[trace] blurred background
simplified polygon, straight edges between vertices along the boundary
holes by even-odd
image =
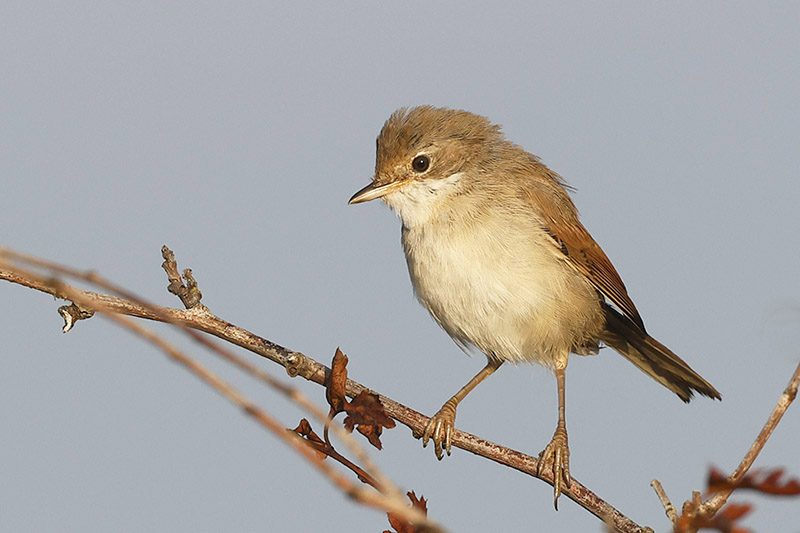
[[[180,268],[192,268],[214,314],[328,364],[337,345],[348,354],[350,377],[430,415],[485,363],[483,357],[466,357],[414,300],[399,240],[399,221],[379,202],[349,207],[346,200],[372,177],[375,138],[388,115],[400,106],[424,104],[469,109],[503,125],[508,137],[534,153],[578,190],[573,196],[586,226],[612,259],[653,335],[672,348],[723,393],[723,403],[700,399],[687,406],[609,349],[594,358],[573,358],[567,376],[567,412],[573,476],[639,523],[665,532],[668,519],[648,483],[657,477],[677,505],[703,486],[710,463],[730,472],[739,462],[783,390],[800,356],[800,265],[797,162],[800,116],[800,11],[795,3],[666,3],[471,2],[336,3],[218,2],[2,2],[0,10],[0,244],[103,274],[158,304],[179,307],[160,268],[162,243],[175,250]],[[3,282],[0,286],[0,529],[7,531],[384,531],[386,515],[351,503],[290,450],[161,353],[100,317],[82,323],[65,336],[52,297]],[[602,531],[602,523],[565,498],[555,513],[550,486],[457,449],[441,463],[401,426],[383,434],[384,451],[371,454],[399,485],[429,499],[429,514],[452,531]],[[541,367],[505,366],[460,406],[457,427],[534,455],[548,443],[556,423],[555,378]],[[304,415],[278,395],[167,334],[291,427]],[[798,407],[793,405],[755,466],[781,466],[800,477]],[[799,504],[736,493],[733,499],[757,503],[745,524],[759,532],[796,530]],[[296,380],[291,382],[324,406],[323,388]],[[281,367],[247,356],[284,379]]]

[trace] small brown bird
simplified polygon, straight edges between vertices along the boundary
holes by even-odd
[[[424,447],[432,438],[437,459],[446,451],[449,456],[457,406],[464,397],[505,362],[536,362],[555,370],[558,391],[558,421],[555,434],[540,456],[539,471],[551,460],[556,504],[563,487],[570,487],[569,454],[565,417],[565,371],[570,353],[581,355],[597,354],[603,342],[688,403],[694,392],[720,400],[721,394],[670,350],[647,334],[644,324],[621,279],[607,256],[579,221],[577,210],[567,193],[565,181],[533,155],[504,138],[499,126],[482,117],[465,111],[424,106],[396,111],[386,122],[378,138],[375,175],[371,183],[352,196],[351,204],[382,198],[402,220],[402,241],[415,294],[435,320],[464,350],[474,346],[487,356],[488,364],[432,416],[423,436]]]

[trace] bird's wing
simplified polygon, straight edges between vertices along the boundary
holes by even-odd
[[[559,188],[557,192],[553,190],[529,190],[530,199],[534,201],[544,220],[543,230],[550,236],[555,247],[566,257],[567,263],[591,282],[598,290],[604,296],[626,316],[644,331],[644,325],[638,311],[629,296],[622,280],[609,259],[578,219],[577,211],[565,191]],[[549,198],[544,198],[545,193]]]

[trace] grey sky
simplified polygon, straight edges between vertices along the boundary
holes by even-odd
[[[664,531],[668,522],[648,483],[657,476],[677,504],[702,486],[710,462],[730,471],[748,448],[796,366],[800,342],[798,126],[800,122],[800,10],[795,3],[539,3],[341,3],[336,4],[152,2],[3,2],[0,10],[0,244],[101,273],[163,305],[179,305],[167,292],[159,254],[162,243],[174,248],[181,268],[192,267],[213,313],[326,363],[339,345],[349,356],[351,377],[430,415],[485,362],[464,356],[413,299],[399,240],[399,222],[384,205],[347,206],[347,199],[372,177],[375,135],[396,107],[426,103],[468,109],[503,125],[508,137],[539,156],[573,186],[583,222],[613,260],[653,335],[672,348],[723,393],[723,403],[700,399],[687,406],[608,349],[595,358],[573,358],[567,373],[567,414],[573,475],[638,522]],[[92,319],[63,336],[52,298],[4,283],[0,287],[0,479],[0,531],[319,531],[383,531],[386,516],[352,504],[281,444],[160,353],[101,319]],[[601,531],[601,523],[566,499],[554,513],[551,487],[458,450],[440,463],[401,427],[385,433],[383,452],[372,454],[395,482],[428,498],[430,514],[454,531]],[[457,427],[535,455],[547,444],[555,425],[555,379],[542,367],[507,367],[479,387],[460,407]],[[800,418],[794,406],[756,464],[783,467],[800,477]],[[758,532],[796,529],[798,503],[738,496],[758,503],[748,524]],[[275,394],[210,359],[209,364],[294,428],[301,414]],[[295,385],[323,404],[323,389],[295,381]]]

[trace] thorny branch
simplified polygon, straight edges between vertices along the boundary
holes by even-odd
[[[291,377],[299,376],[323,386],[331,369],[305,355],[288,349],[214,316],[200,301],[202,295],[189,269],[185,269],[182,281],[171,250],[162,247],[163,266],[170,280],[168,290],[179,297],[187,309],[181,310],[147,304],[132,294],[111,285],[93,273],[85,273],[19,254],[0,246],[0,278],[71,301],[71,305],[58,308],[65,320],[64,331],[68,331],[77,320],[89,318],[95,311],[100,311],[113,320],[131,329],[137,330],[136,324],[122,315],[169,323],[191,330],[204,332],[236,345],[283,366]],[[552,485],[553,481],[547,470],[538,476],[538,459],[455,429],[452,445],[545,481]],[[620,532],[640,532],[653,530],[638,525],[573,478],[571,486],[564,494],[602,520],[608,527]],[[800,373],[799,366],[781,400],[750,451],[730,480],[738,480],[745,474],[797,392]],[[429,418],[383,395],[377,395],[387,414],[411,429],[414,438],[420,438]],[[88,281],[118,294],[117,296],[76,289],[51,277],[44,277],[11,265],[8,260],[24,263],[63,275]],[[322,471],[347,493],[368,504],[383,508],[392,507],[392,512],[404,513],[411,509],[404,504],[399,508],[394,497],[389,504],[364,493],[351,485],[343,485],[338,473]],[[693,508],[695,515],[712,516],[727,500],[732,490],[718,493],[703,504],[698,495],[684,505],[684,514]],[[274,386],[294,399],[298,393],[257,368],[227,351],[214,348],[224,357]],[[269,428],[268,415],[234,394],[227,396]],[[357,382],[347,379],[345,389],[347,396],[354,398],[364,391],[373,392]],[[289,432],[283,432],[292,435],[286,439],[292,445],[299,444],[308,455],[309,461],[319,468],[320,460],[314,457],[312,450]],[[656,480],[654,484],[673,524],[677,519],[677,514]],[[150,339],[174,358],[173,347],[163,344],[161,340]],[[356,453],[364,465],[372,466],[367,456],[360,451]],[[214,384],[212,379],[207,379],[210,384],[222,392],[225,384]],[[412,511],[413,519],[434,526]],[[211,342],[195,334],[194,339],[207,345]],[[391,486],[384,477],[375,483]],[[197,374],[206,379],[199,370],[187,364]]]
[[[122,290],[117,291],[121,296],[79,290],[51,279],[25,274],[0,261],[0,278],[50,294],[58,298],[76,301],[84,308],[102,309],[104,313],[124,315],[168,323],[204,332],[236,345],[283,366],[291,377],[299,376],[323,386],[330,368],[303,354],[286,348],[221,319],[212,314],[202,305],[183,310],[147,304],[139,301],[134,295]],[[552,484],[552,474],[546,469],[539,475],[537,458],[500,445],[456,429],[453,434],[452,445]],[[573,478],[569,490],[563,491],[566,496],[620,533],[653,531],[640,526],[579,482]],[[346,385],[346,396],[353,398],[363,391],[372,392],[378,396],[387,414],[411,429],[414,438],[420,438],[429,420],[426,416],[385,396],[375,393],[363,385],[348,378]],[[14,252],[0,247],[0,256],[94,283],[103,282],[95,273],[85,273]],[[170,285],[175,281],[171,274]]]

